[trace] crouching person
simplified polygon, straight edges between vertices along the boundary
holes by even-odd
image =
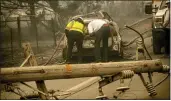
[[[108,39],[110,35],[110,31],[109,22],[103,19],[98,19],[91,21],[88,25],[88,32],[90,37],[93,36],[95,36],[95,47],[94,51],[95,59],[96,62],[102,62],[100,61],[107,62],[108,60]],[[101,55],[100,44],[101,40],[103,45],[102,50],[102,57]]]
[[[65,33],[67,38],[67,43],[68,47],[67,54],[66,63],[70,63],[71,61],[72,54],[72,50],[74,45],[74,42],[76,42],[76,46],[78,51],[78,62],[80,62],[81,64],[82,60],[82,47],[84,36],[85,25],[82,18],[80,17],[76,19],[69,22],[66,27],[65,29]]]

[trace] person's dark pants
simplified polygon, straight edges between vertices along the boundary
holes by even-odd
[[[108,60],[108,39],[110,31],[110,30],[109,26],[102,26],[95,34],[96,39],[95,40],[95,49],[94,53],[95,51],[94,55],[95,53],[95,58],[96,62],[98,62],[102,61],[107,62]],[[102,39],[103,44],[102,51],[102,58],[101,56],[100,43]]]
[[[170,54],[170,28],[164,28],[165,34],[165,38],[164,42],[165,46],[164,45],[165,49],[165,54]]]
[[[76,42],[76,46],[78,51],[78,62],[82,62],[82,49],[83,39],[84,37],[82,33],[77,31],[68,31],[70,32],[66,32],[67,42],[68,45],[67,56],[66,62],[71,62],[72,53],[73,45],[74,47],[74,42]]]

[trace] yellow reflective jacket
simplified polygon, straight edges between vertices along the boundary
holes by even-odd
[[[82,33],[83,34],[87,33],[87,30],[83,24],[77,21],[71,20],[73,21],[71,21],[67,24],[66,29],[70,31],[71,30],[78,31]]]

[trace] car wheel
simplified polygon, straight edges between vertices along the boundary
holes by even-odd
[[[163,45],[164,39],[164,31],[161,29],[154,29],[152,34],[153,40],[152,38],[153,42],[153,50],[154,54],[161,54],[161,49]]]

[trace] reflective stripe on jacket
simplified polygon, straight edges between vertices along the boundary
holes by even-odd
[[[70,21],[66,27],[66,29],[71,30],[78,31],[82,33],[84,33],[84,25],[81,23],[77,21],[71,21],[71,23]]]

